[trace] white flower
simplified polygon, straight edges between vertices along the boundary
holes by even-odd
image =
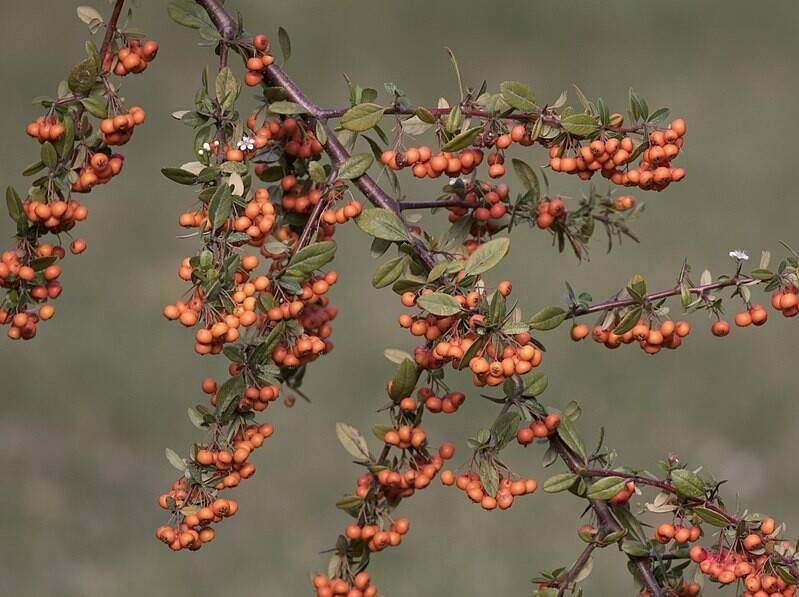
[[[205,150],[201,149],[197,152],[200,156],[204,155],[204,151]]]
[[[729,253],[730,257],[737,260],[748,260],[749,258],[746,252],[744,251],[738,250],[734,250]]]
[[[237,145],[239,150],[244,151],[252,151],[254,148],[254,139],[248,136],[244,136],[241,141],[239,141]]]
[[[212,150],[210,144],[206,142],[206,143],[203,144],[203,150],[208,151]]]

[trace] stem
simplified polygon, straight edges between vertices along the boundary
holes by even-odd
[[[646,587],[652,597],[663,597],[664,594],[650,567],[650,559],[646,557],[636,557],[628,555],[628,559],[633,563],[640,579]],[[586,471],[585,463],[563,443],[559,436],[555,435],[550,438],[550,443],[572,473],[580,475]],[[601,528],[606,529],[610,533],[624,530],[613,514],[607,502],[589,499],[587,500],[597,516],[601,524]],[[623,537],[619,541],[620,545],[630,539]],[[589,479],[584,479],[586,486],[590,487]]]
[[[116,26],[122,11],[123,5],[125,0],[116,0],[112,13],[106,25],[106,30],[102,44],[99,53],[101,60],[104,60],[113,38],[113,36],[116,31]]]
[[[565,576],[558,579],[558,584],[560,588],[558,590],[558,596],[564,595],[569,586],[577,576],[586,564],[597,545],[601,542],[608,533],[606,529],[600,529],[593,541],[589,543],[577,559],[568,570]]]
[[[631,299],[614,300],[610,300],[584,308],[572,307],[567,314],[568,317],[575,317],[622,307],[633,305],[637,303],[636,299]],[[689,287],[688,290],[691,294],[696,294],[701,295],[713,290],[755,282],[760,282],[758,279],[747,276],[737,276],[725,281],[717,282],[704,285]],[[649,302],[677,295],[681,293],[681,287],[678,285],[668,290],[660,291],[644,295],[644,302]]]

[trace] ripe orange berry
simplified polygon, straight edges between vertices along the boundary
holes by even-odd
[[[590,330],[588,325],[584,324],[574,326],[571,330],[571,338],[575,341],[579,341],[585,338],[590,334]]]
[[[718,337],[722,337],[728,335],[730,330],[730,327],[728,322],[721,320],[713,323],[711,330],[713,334]]]

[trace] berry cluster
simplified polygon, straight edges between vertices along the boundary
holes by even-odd
[[[146,118],[146,113],[140,107],[134,106],[127,113],[119,114],[112,118],[107,118],[102,120],[100,126],[103,142],[110,146],[120,146],[126,144],[131,138],[134,131],[134,127],[143,123]]]
[[[614,327],[604,328],[599,324],[590,331],[588,325],[582,324],[573,326],[571,330],[571,338],[576,341],[580,341],[590,335],[594,341],[601,344],[610,349],[615,349],[624,344],[638,343],[642,350],[648,354],[656,354],[664,348],[675,349],[681,346],[683,338],[690,333],[690,323],[683,321],[674,322],[668,319],[662,322],[656,327],[642,318],[634,327],[621,334],[615,334]]]
[[[270,50],[270,44],[266,36],[262,34],[258,34],[253,39],[253,46],[255,51],[255,55],[247,60],[246,64],[248,71],[243,79],[248,86],[255,86],[259,84],[263,81],[263,71],[274,62],[274,57],[269,54]]]
[[[772,294],[771,301],[772,306],[777,310],[782,312],[783,316],[788,317],[793,317],[799,314],[799,297],[796,296],[799,294],[799,288],[791,284],[780,290],[776,291]]]
[[[379,552],[388,547],[394,547],[400,545],[403,537],[409,529],[410,523],[405,517],[392,522],[387,530],[381,530],[378,525],[366,525],[362,527],[357,525],[349,525],[345,531],[345,536],[352,541],[360,540],[365,541],[370,552]]]
[[[264,410],[279,397],[280,387],[275,384],[270,384],[256,387],[252,386],[246,388],[243,395],[238,401],[236,409],[239,413],[246,413],[252,411],[260,412]],[[208,377],[202,384],[202,389],[204,393],[211,395],[210,402],[212,406],[217,406],[217,395],[218,387],[216,381]],[[233,375],[239,374],[243,369],[240,364],[232,363],[229,368],[229,372]],[[271,429],[271,425],[263,429]]]
[[[151,40],[143,43],[137,39],[130,39],[125,46],[120,49],[115,55],[110,51],[105,55],[104,68],[105,72],[108,72],[115,56],[117,61],[113,69],[114,74],[120,76],[125,76],[131,73],[136,74],[143,72],[151,61],[155,59],[159,48],[158,43]]]
[[[49,203],[27,200],[23,204],[24,211],[29,223],[38,225],[35,232],[39,237],[49,233],[57,234],[71,230],[77,222],[85,220],[88,215],[88,209],[74,200],[68,202],[57,199]]]
[[[507,509],[513,504],[515,497],[530,494],[536,491],[538,484],[534,479],[514,479],[510,477],[499,476],[499,488],[495,494],[489,495],[481,482],[480,475],[473,471],[459,475],[456,479],[452,471],[447,470],[442,472],[441,477],[442,483],[449,486],[453,485],[465,492],[471,501],[479,503],[484,510],[493,510],[498,507],[503,510]]]
[[[470,213],[475,222],[471,230],[472,235],[479,237],[486,231],[492,233],[498,229],[497,225],[499,220],[508,212],[510,187],[504,183],[496,185],[486,182],[477,183],[463,178],[464,188],[462,192],[462,200],[467,203],[470,207],[448,207],[449,213],[448,220],[453,223],[458,221]],[[461,198],[456,195],[451,198]]]
[[[48,141],[55,142],[59,140],[64,134],[65,130],[65,126],[59,122],[57,114],[53,114],[49,117],[43,116],[38,117],[34,122],[27,125],[26,132],[30,137],[35,138],[41,143]]]
[[[560,417],[555,414],[550,414],[540,420],[536,419],[531,422],[528,427],[523,427],[518,430],[516,437],[519,444],[525,446],[532,444],[536,438],[545,438],[554,435],[560,423]]]
[[[670,166],[671,161],[680,153],[686,128],[684,120],[676,119],[666,131],[655,131],[650,134],[648,140],[649,146],[643,153],[638,166],[625,171],[620,169],[629,165],[635,151],[632,137],[624,136],[620,139],[613,137],[604,141],[596,140],[584,146],[573,147],[574,156],[568,155],[565,143],[550,147],[550,166],[554,171],[578,175],[582,180],[588,180],[598,171],[615,184],[626,186],[637,186],[644,190],[663,190],[672,182],[676,182],[685,177],[685,171],[681,168],[674,168]]]
[[[124,158],[121,154],[115,153],[110,155],[106,153],[98,151],[77,170],[77,178],[72,186],[72,191],[82,193],[88,192],[95,186],[99,184],[106,184],[115,176],[121,172],[123,166]]]
[[[770,518],[765,518],[759,524],[752,527],[742,536],[737,538],[730,548],[719,547],[711,551],[697,545],[690,549],[690,558],[699,565],[699,569],[717,583],[725,585],[741,580],[745,589],[741,597],[757,597],[774,594],[791,597],[797,593],[797,585],[790,585],[774,571],[769,558],[770,550],[764,548],[768,543],[773,547],[777,540],[773,535],[776,523]],[[792,555],[796,548],[786,541],[782,545],[787,555]]]
[[[434,155],[429,147],[425,146],[408,148],[403,151],[387,150],[381,154],[381,162],[390,169],[398,171],[409,167],[417,178],[437,178],[443,174],[452,177],[456,177],[468,175],[481,164],[484,158],[484,153],[478,149],[465,149],[457,153],[447,152],[440,152]],[[489,165],[496,159],[489,156]]]
[[[236,501],[220,498],[209,502],[204,507],[188,507],[190,511],[196,511],[196,513],[180,516],[185,520],[175,526],[163,525],[156,530],[156,538],[166,544],[174,551],[185,549],[195,551],[215,538],[215,531],[209,525],[234,515],[238,509]],[[182,480],[174,482],[172,491],[162,496],[159,502],[164,509],[171,509],[175,505],[179,506],[185,502],[189,495],[189,484]]]
[[[424,386],[419,389],[417,393],[419,397],[423,402],[426,409],[432,413],[442,413],[451,414],[456,412],[466,399],[465,393],[458,391],[448,391],[438,397],[434,389],[428,386]],[[403,404],[404,400],[400,402],[400,409],[411,411],[416,410],[416,402],[411,398],[406,398],[413,403],[413,408],[407,408],[412,405],[409,403]]]
[[[214,538],[214,531],[209,526],[235,514],[238,508],[235,501],[216,497],[219,491],[237,486],[241,480],[251,477],[255,472],[255,466],[247,461],[251,453],[262,445],[275,431],[270,423],[241,425],[229,444],[224,436],[217,433],[207,446],[196,446],[194,458],[189,462],[187,470],[191,471],[191,479],[180,479],[174,483],[171,491],[160,496],[159,503],[162,508],[172,511],[171,523],[157,528],[156,536],[176,551],[185,548],[196,550]],[[204,380],[202,389],[207,392],[216,384],[211,380]]]
[[[341,578],[329,578],[324,575],[318,575],[313,578],[313,584],[316,589],[316,597],[324,597],[342,596],[349,597],[383,597],[378,594],[375,586],[371,585],[371,579],[369,574],[365,572],[360,572],[353,577],[351,584]]]

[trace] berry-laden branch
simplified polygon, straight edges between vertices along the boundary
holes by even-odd
[[[671,563],[687,556],[680,551],[664,553],[666,527],[654,543],[646,541],[637,518],[627,504],[636,489],[637,473],[614,474],[612,451],[587,452],[573,424],[574,406],[560,413],[534,399],[546,388],[546,376],[533,370],[542,363],[542,345],[530,335],[583,315],[605,313],[593,336],[610,347],[637,339],[648,353],[679,346],[689,327],[668,320],[663,301],[679,294],[687,311],[705,309],[720,318],[722,301],[712,293],[730,287],[746,308],[735,318],[738,325],[763,324],[766,311],[750,302],[750,287],[760,283],[777,292],[771,302],[788,316],[797,311],[795,253],[771,273],[766,259],[748,276],[740,273],[745,256],[736,255],[736,273],[713,282],[708,272],[694,285],[685,265],[674,289],[651,293],[638,275],[611,300],[598,304],[569,288],[569,308],[547,308],[525,323],[509,301],[510,282],[489,289],[481,279],[508,253],[509,241],[498,234],[525,222],[550,232],[561,250],[567,244],[582,258],[598,222],[612,241],[623,236],[638,240],[628,225],[641,211],[634,198],[591,189],[573,208],[571,198],[550,194],[532,168],[519,159],[511,162],[525,189],[514,200],[507,185],[471,178],[485,159],[490,179],[505,175],[505,151],[513,144],[548,148],[550,169],[590,179],[597,171],[616,185],[662,190],[685,175],[671,164],[683,146],[686,124],[678,119],[661,129],[667,110],[651,112],[641,96],[630,93],[630,127],[601,100],[592,103],[577,92],[586,112],[578,114],[558,101],[540,110],[531,89],[517,82],[502,83],[500,93],[468,88],[454,108],[415,108],[395,86],[391,106],[375,105],[376,92],[351,84],[351,109],[324,109],[312,102],[274,61],[264,35],[249,37],[217,0],[198,0],[217,32],[221,67],[211,95],[206,79],[193,109],[175,116],[198,130],[197,161],[163,172],[178,183],[200,186],[200,208],[181,217],[181,226],[196,228],[204,247],[182,264],[180,276],[193,284],[191,301],[166,307],[165,315],[190,327],[200,323],[195,349],[201,354],[224,352],[233,362],[227,382],[204,381],[214,411],[198,405],[191,418],[209,434],[185,459],[169,454],[184,477],[160,501],[174,516],[157,534],[174,549],[197,549],[214,537],[210,525],[235,512],[235,503],[217,495],[255,473],[248,455],[273,433],[272,426],[252,423],[254,414],[276,399],[281,383],[297,391],[308,363],[331,349],[329,320],[335,315],[325,296],[336,274],[317,274],[334,256],[334,226],[354,218],[359,227],[376,239],[373,248],[385,251],[395,244],[399,255],[379,267],[372,282],[378,289],[390,285],[417,315],[402,314],[398,323],[425,342],[410,355],[398,350],[389,355],[400,367],[388,386],[390,423],[372,428],[383,447],[375,458],[360,432],[340,422],[336,430],[343,445],[368,471],[359,478],[356,491],[336,504],[356,519],[337,540],[328,573],[314,578],[317,595],[376,591],[365,571],[373,554],[400,543],[410,524],[392,514],[402,501],[428,486],[436,475],[488,510],[509,508],[517,497],[535,492],[537,482],[522,478],[501,462],[500,453],[514,437],[525,447],[538,438],[548,445],[547,465],[560,458],[569,471],[546,480],[544,491],[570,490],[587,500],[599,530],[585,524],[581,532],[589,544],[570,568],[542,570],[538,595],[580,593],[579,582],[594,549],[617,543],[628,556],[637,579],[648,595],[695,594],[696,585],[683,582],[682,568]],[[732,571],[769,585],[768,572],[778,570],[786,592],[795,568],[792,552],[759,559],[752,538],[741,544],[737,535],[755,524],[724,513],[715,484],[671,464],[667,472],[681,483],[640,481],[638,485],[672,489],[673,503],[655,505],[680,523],[672,526],[676,544],[699,540],[702,522],[722,528],[745,524],[701,560],[711,577],[724,585]],[[505,397],[487,397],[503,404],[499,417],[467,443],[474,451],[463,474],[442,469],[455,450],[445,442],[435,454],[421,425],[424,416],[457,412],[466,396],[447,387],[442,370],[447,363],[472,370],[476,387],[502,387]],[[337,118],[353,138],[374,129],[389,149],[364,136],[393,184],[399,171],[410,167],[416,177],[451,177],[439,202],[401,202],[390,196],[367,174],[373,156],[348,151],[326,121]],[[248,86],[263,85],[264,104],[242,124],[234,108],[242,87],[223,57],[232,48],[246,61]],[[453,227],[439,239],[408,223],[402,210],[446,207]],[[351,181],[377,209],[363,210],[357,201],[335,208]],[[406,135],[435,132],[437,148],[404,146]],[[255,275],[258,257],[240,254],[249,245],[271,261],[267,275]],[[393,115],[399,133],[390,143],[378,123]],[[251,164],[260,180],[280,184],[255,190],[249,202]],[[575,324],[571,335],[578,340],[589,332]],[[726,334],[720,319],[713,333]]]
[[[86,58],[72,68],[65,84],[59,87],[58,97],[39,96],[34,102],[45,109],[45,113],[27,126],[26,133],[40,143],[39,159],[22,171],[24,176],[38,176],[31,182],[28,196],[23,199],[11,185],[6,189],[6,202],[9,215],[16,225],[16,247],[3,253],[0,262],[0,286],[6,291],[0,303],[0,325],[9,325],[7,335],[12,339],[30,339],[36,336],[38,322],[52,318],[56,309],[49,303],[62,293],[60,263],[66,255],[62,237],[71,238],[73,228],[88,217],[88,209],[74,198],[76,193],[87,193],[98,184],[105,184],[122,171],[124,157],[112,148],[128,143],[136,126],[145,122],[145,112],[137,106],[127,109],[111,79],[111,68],[116,57],[115,75],[121,76],[144,71],[157,54],[158,43],[142,40],[117,28],[124,1],[116,0],[107,23],[99,13],[89,15],[88,21],[93,32],[105,25],[106,32],[99,50],[90,40],[86,44]],[[69,244],[70,253],[76,255],[86,250],[86,242],[75,237]],[[100,119],[98,127],[93,126],[90,116]],[[55,238],[45,243],[50,234]]]
[[[285,406],[292,406],[309,364],[333,350],[331,323],[338,314],[328,295],[339,275],[326,269],[336,256],[336,229],[350,220],[373,238],[372,253],[396,252],[373,274],[374,287],[392,287],[407,310],[397,320],[418,342],[411,354],[394,348],[385,354],[399,367],[387,386],[386,423],[372,426],[380,447],[372,451],[364,435],[347,423],[336,424],[337,437],[362,471],[353,491],[335,504],[354,519],[336,540],[327,574],[314,577],[317,596],[373,597],[378,593],[366,570],[374,554],[400,545],[411,523],[395,515],[404,500],[427,488],[437,476],[486,510],[504,510],[538,489],[538,482],[510,469],[501,455],[512,443],[545,447],[544,466],[562,461],[567,469],[542,483],[545,492],[571,491],[590,505],[578,536],[588,544],[570,567],[542,569],[536,596],[579,595],[595,549],[616,545],[628,556],[630,569],[644,595],[696,595],[700,587],[683,573],[690,560],[714,583],[742,583],[749,593],[793,595],[799,578],[796,551],[772,519],[728,510],[720,496],[721,481],[682,466],[674,456],[659,464],[664,479],[619,464],[602,437],[594,450],[588,450],[575,424],[581,410],[573,402],[561,410],[538,401],[549,381],[540,370],[544,349],[538,334],[570,320],[572,339],[591,336],[611,349],[635,341],[649,354],[679,347],[691,329],[687,321],[671,321],[666,302],[679,294],[684,312],[707,311],[715,336],[728,335],[721,290],[743,305],[735,317],[736,326],[763,325],[769,316],[750,294],[758,284],[773,292],[770,304],[788,318],[799,314],[799,256],[791,250],[773,272],[765,253],[758,267],[744,274],[747,254],[733,250],[734,272],[715,278],[705,271],[696,284],[686,262],[673,288],[652,293],[637,275],[615,297],[599,303],[569,286],[566,307],[548,307],[527,320],[512,300],[509,280],[491,286],[490,274],[509,252],[511,231],[523,224],[549,233],[559,250],[569,247],[582,260],[598,229],[606,233],[609,249],[624,238],[639,240],[630,226],[644,206],[631,195],[616,195],[613,186],[660,192],[686,175],[676,164],[685,140],[686,124],[663,109],[651,111],[643,98],[631,89],[628,124],[600,98],[589,100],[576,88],[579,107],[566,106],[567,96],[541,103],[528,85],[508,80],[495,89],[465,86],[453,55],[460,93],[453,105],[417,106],[395,84],[385,86],[391,100],[380,105],[377,91],[349,82],[350,108],[323,108],[310,100],[275,60],[266,35],[249,35],[219,0],[170,2],[169,16],[217,45],[218,65],[214,78],[205,70],[192,108],[172,115],[194,130],[191,158],[162,172],[174,182],[192,188],[195,205],[178,220],[200,244],[177,271],[190,289],[163,314],[194,330],[194,350],[201,355],[223,354],[230,362],[227,379],[201,382],[210,403],[189,409],[190,419],[205,435],[184,457],[169,449],[166,454],[181,476],[158,501],[171,517],[155,534],[173,550],[197,550],[215,538],[215,524],[236,513],[238,504],[224,495],[256,472],[250,455],[275,433],[271,423],[254,421],[283,392]],[[120,173],[123,157],[112,149],[127,143],[146,115],[137,107],[126,108],[114,78],[144,72],[159,48],[119,22],[124,1],[116,0],[108,21],[87,6],[77,12],[93,33],[106,26],[101,48],[87,42],[87,57],[74,67],[56,97],[37,98],[45,113],[26,129],[40,144],[39,159],[23,173],[35,177],[24,200],[10,187],[5,198],[16,227],[17,246],[0,259],[0,323],[9,325],[10,338],[33,338],[37,323],[54,315],[48,301],[60,295],[61,240],[88,212],[73,198]],[[471,454],[456,471],[444,468],[456,451],[450,442],[432,446],[429,419],[458,412],[467,394],[449,386],[445,366],[469,370],[481,396],[500,405],[497,417],[466,442]],[[572,174],[588,182],[598,173],[612,185],[605,191],[592,184],[580,198],[551,193],[546,172]],[[399,175],[409,169],[415,178],[446,179],[437,200],[403,201]],[[629,500],[647,490],[659,492],[645,508],[668,519],[648,538]],[[436,236],[406,211],[445,209],[450,228]],[[548,152],[547,170],[537,171],[510,151],[539,145]],[[248,117],[240,117],[243,83],[260,89],[263,96]],[[515,192],[502,181],[510,165],[522,185]],[[234,53],[246,63],[243,81],[228,63]],[[719,529],[711,544],[690,547],[710,528]],[[602,317],[593,330],[575,320],[591,313]],[[286,31],[278,34],[285,61],[291,51]],[[350,189],[357,188],[373,207],[365,210]],[[73,239],[69,247],[75,255],[86,249],[83,240]],[[430,146],[410,141],[429,132]],[[393,139],[381,128],[387,119],[393,124]],[[392,184],[391,195],[376,181]],[[383,178],[369,176],[374,164]],[[57,244],[41,242],[50,233]]]

